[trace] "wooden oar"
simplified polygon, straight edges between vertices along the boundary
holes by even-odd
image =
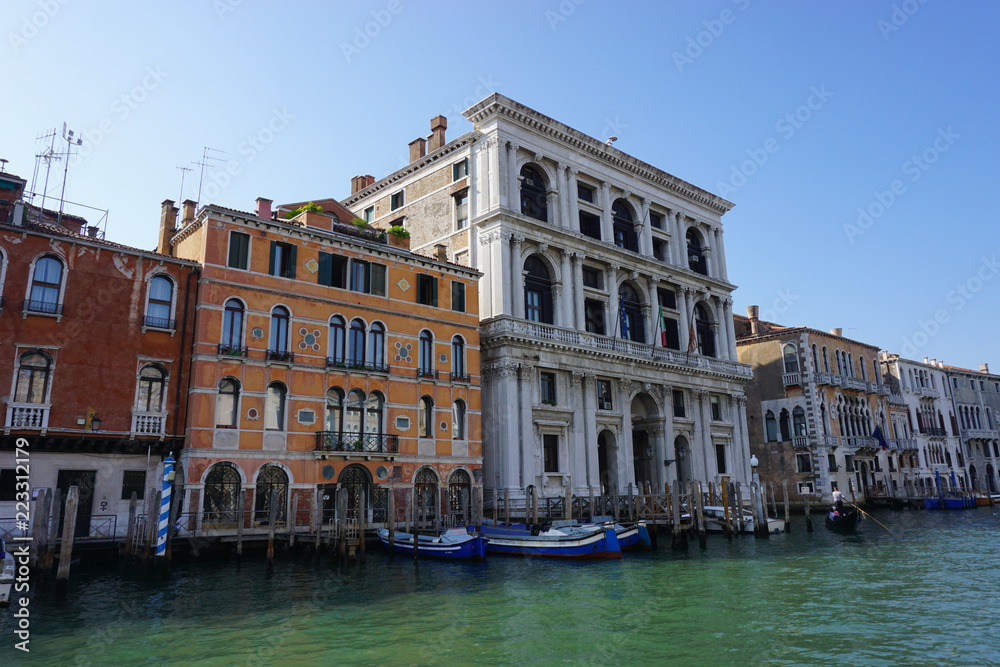
[[[877,520],[869,514],[856,505],[852,504],[852,506],[859,511],[863,515],[870,519],[889,532],[892,532],[886,526]]]

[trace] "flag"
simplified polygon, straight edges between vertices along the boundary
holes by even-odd
[[[696,325],[695,327],[694,310],[692,313],[690,320],[689,343],[687,352],[689,354],[698,350],[698,343]]]
[[[881,429],[879,425],[876,425],[872,435],[879,443],[882,449],[883,450],[887,450],[888,446]]]
[[[627,315],[624,308],[623,298],[621,296],[619,302],[619,315],[621,331],[621,339],[630,339],[629,332],[629,324]]]
[[[661,346],[666,348],[667,344],[666,322],[663,311],[662,306],[659,306],[659,323],[661,331]]]

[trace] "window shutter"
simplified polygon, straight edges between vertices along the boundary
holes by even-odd
[[[386,274],[387,270],[385,266],[380,264],[375,264],[372,268],[372,274],[371,293],[375,295],[382,296],[386,296]]]
[[[371,274],[371,266],[370,262],[365,261],[364,264],[364,287],[362,291],[366,293],[372,293]]]
[[[459,177],[458,175],[459,171],[459,163],[456,163],[452,165],[453,169],[453,181],[457,181]]]
[[[290,267],[289,278],[294,279],[296,278],[297,250],[297,246],[292,245],[289,249],[290,251],[289,257],[290,263]]]
[[[436,278],[428,277],[431,282],[431,305],[437,308],[438,304],[438,282]]]
[[[319,257],[318,283],[324,285],[329,286],[333,286],[333,259],[332,255],[328,253],[320,252]]]
[[[269,275],[277,275],[276,271],[275,262],[276,250],[277,246],[277,242],[271,240],[270,244],[269,267]]]

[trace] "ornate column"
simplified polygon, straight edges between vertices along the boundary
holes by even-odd
[[[508,193],[508,206],[509,210],[520,213],[521,209],[520,204],[519,179],[519,175],[517,167],[517,152],[520,146],[512,141],[508,143],[507,162],[507,172],[506,177]]]
[[[585,372],[583,376],[583,395],[582,400],[584,408],[583,418],[585,439],[587,455],[587,473],[586,480],[587,490],[593,489],[595,495],[601,495],[601,485],[599,465],[596,416],[597,400],[595,385],[596,378],[593,373]]]
[[[609,296],[607,325],[605,334],[612,337],[616,337],[616,332],[619,326],[619,299],[618,292],[617,275],[620,268],[618,265],[610,264],[607,270],[606,279]]]
[[[696,424],[698,444],[696,456],[693,451],[692,464],[696,467],[692,471],[695,479],[700,480],[704,483],[708,481],[708,473],[709,469],[708,462],[709,452],[711,445],[709,393],[704,390],[697,390],[695,394],[698,405],[696,415],[697,415]]]
[[[708,276],[714,278],[718,278],[719,276],[717,269],[714,264],[712,257],[712,248],[706,244],[706,246],[702,248],[702,255],[704,256],[706,269]]]
[[[555,166],[556,170],[558,193],[557,204],[558,202],[558,212],[559,226],[565,229],[569,229],[568,202],[569,195],[566,180],[566,165],[557,162]]]
[[[517,366],[516,362],[506,361],[494,365],[496,391],[492,419],[496,422],[486,431],[495,435],[491,448],[496,459],[495,464],[499,478],[498,489],[513,490],[520,488],[520,465],[521,453],[519,443],[519,437],[517,403],[518,399]]]
[[[653,256],[653,249],[651,227],[648,217],[650,204],[648,199],[640,197],[640,216],[642,246],[639,251],[644,255]]]
[[[500,155],[500,141],[498,137],[493,136],[488,139],[486,144],[488,157],[488,173],[480,181],[487,191],[488,201],[487,209],[492,210],[498,207],[500,203],[499,193],[501,176],[499,167]]]
[[[488,232],[479,235],[478,240],[480,246],[479,253],[481,260],[476,264],[483,273],[479,287],[479,310],[481,319],[486,319],[496,314],[495,306],[496,302],[494,291],[497,287],[494,280],[495,269],[499,266],[498,259],[494,256],[500,252],[495,243],[497,232]]]
[[[647,344],[655,345],[656,343],[655,339],[656,327],[655,317],[657,316],[650,303],[644,303],[641,306],[645,329],[644,333]]]
[[[648,342],[655,347],[662,347],[661,342],[662,340],[663,324],[660,318],[660,311],[659,296],[657,288],[658,281],[653,277],[647,277],[647,286],[650,295],[650,299],[652,324],[651,329],[652,333],[652,337]]]
[[[726,327],[726,335],[729,354],[728,358],[733,361],[737,361],[738,357],[735,336],[735,331],[732,312],[733,299],[730,297],[726,297],[721,300],[723,304],[724,314],[724,320]]]
[[[687,287],[679,287],[677,290],[679,314],[679,321],[680,331],[679,333],[681,352],[686,352],[689,348],[691,306],[689,303],[689,296],[694,291]]]
[[[530,484],[538,485],[542,469],[541,452],[534,438],[532,412],[534,380],[534,367],[523,363],[518,368],[519,397],[517,405],[520,411],[519,424],[520,459],[521,463],[520,476],[520,487],[522,491]]]
[[[547,218],[550,224],[557,226],[561,226],[561,222],[559,212],[559,196],[553,189],[546,192],[546,202]]]
[[[647,426],[646,431],[649,444],[654,451],[649,461],[651,476],[650,482],[655,494],[658,488],[662,492],[664,482],[666,481],[666,472],[663,463],[667,449],[666,444],[663,438],[664,430],[661,425]]]
[[[603,208],[601,220],[602,240],[606,242],[613,242],[614,238],[613,231],[611,194],[610,189],[610,185],[607,181],[602,181],[600,187],[601,204]]]
[[[720,226],[714,230],[715,240],[715,246],[718,252],[719,276],[722,280],[728,280],[728,274],[726,258],[724,247],[723,230]]]
[[[586,404],[586,395],[583,387],[584,381],[584,374],[574,370],[571,374],[571,393],[573,413],[571,428],[571,438],[567,448],[570,458],[570,465],[565,468],[572,474],[571,486],[574,494],[581,496],[588,496],[588,491],[586,486],[587,478],[589,453],[585,433],[585,422],[588,412]]]
[[[568,224],[569,228],[579,232],[578,188],[577,177],[578,170],[572,167],[566,166],[568,187],[565,199],[567,203]]]
[[[574,328],[574,309],[575,293],[579,290],[579,286],[575,283],[570,261],[570,252],[562,247],[559,251],[561,262],[561,266],[560,271],[563,288],[560,303],[560,325],[567,328]]]
[[[508,312],[512,313],[514,317],[524,318],[524,287],[523,264],[521,257],[521,247],[525,236],[517,234],[511,234],[510,264],[510,278],[508,283],[511,296],[509,304],[511,308]]]
[[[621,424],[622,436],[620,445],[618,449],[618,483],[619,494],[624,493],[630,483],[635,485],[634,449],[631,416],[631,404],[632,380],[625,378],[618,378],[617,382],[619,389],[619,402],[622,412],[622,420]]]
[[[736,470],[740,471],[742,479],[737,478],[740,481],[749,481],[750,477],[750,454],[746,410],[747,398],[743,394],[735,396],[737,408],[737,417],[735,425],[738,435],[734,440],[734,475]]]
[[[579,252],[571,252],[570,257],[572,262],[573,278],[573,291],[574,327],[581,332],[585,330],[584,294],[583,290],[582,267],[583,254]]]
[[[679,267],[688,268],[687,253],[687,245],[684,227],[683,214],[678,211],[673,211],[670,216],[673,227],[673,231],[672,235],[675,239],[674,247],[675,251],[675,262]]]

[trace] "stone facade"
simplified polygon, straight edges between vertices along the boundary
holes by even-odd
[[[990,373],[987,364],[981,364],[979,372],[938,363],[946,373],[954,418],[950,425],[953,432],[958,432],[965,457],[965,471],[968,484],[977,491],[994,494],[999,492],[998,467],[1000,463],[1000,384],[1000,375]],[[961,453],[950,461],[962,468],[963,464]],[[962,475],[961,468],[957,474]]]

